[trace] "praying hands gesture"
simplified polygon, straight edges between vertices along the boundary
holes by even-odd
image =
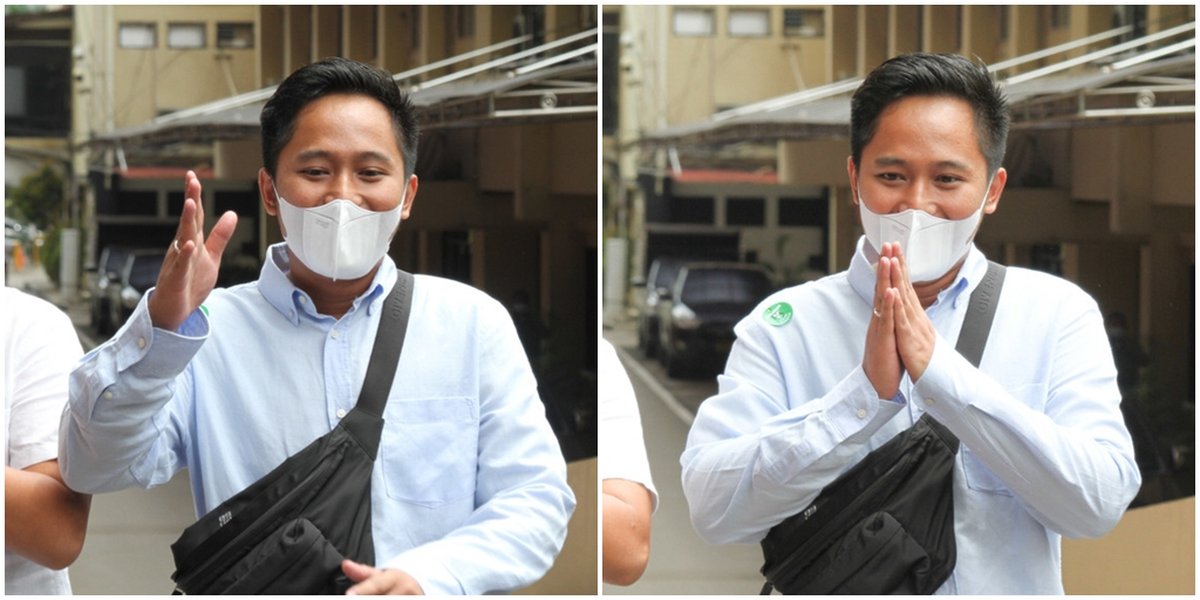
[[[890,399],[897,393],[902,375],[906,370],[915,383],[923,374],[932,356],[936,339],[936,330],[927,315],[909,278],[907,266],[900,245],[896,243],[884,243],[880,252],[871,321],[868,325],[863,363],[864,371],[881,399]]]
[[[176,237],[168,249],[153,292],[147,303],[153,326],[175,332],[186,319],[207,297],[215,285],[222,254],[236,227],[237,215],[231,211],[225,212],[214,226],[207,240],[204,236],[204,214],[201,201],[201,185],[195,173],[188,170],[185,179],[185,200]]]

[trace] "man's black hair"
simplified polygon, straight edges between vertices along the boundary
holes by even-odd
[[[401,92],[397,84],[386,71],[364,63],[340,57],[332,57],[310,64],[295,71],[283,81],[265,105],[260,115],[263,161],[267,171],[274,179],[279,154],[292,137],[297,117],[303,108],[313,101],[330,94],[361,94],[379,101],[389,112],[397,144],[403,157],[405,181],[413,173],[416,163],[418,130],[412,104],[407,94]]]
[[[852,157],[856,169],[860,168],[862,152],[876,132],[880,115],[892,103],[910,96],[944,96],[962,99],[969,104],[975,116],[976,132],[981,151],[987,162],[989,176],[999,169],[1004,158],[1009,122],[1009,112],[1007,100],[985,66],[958,55],[923,53],[911,53],[897,56],[886,61],[870,73],[853,95],[851,103],[851,135]]]

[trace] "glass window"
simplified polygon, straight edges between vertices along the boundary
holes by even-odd
[[[675,8],[673,15],[673,30],[676,36],[711,36],[714,31],[714,17],[712,9],[690,8]]]
[[[170,23],[168,26],[167,47],[174,49],[195,49],[204,48],[206,44],[205,37],[205,26],[201,23]]]
[[[753,226],[764,226],[765,212],[765,200],[761,198],[729,198],[726,203],[726,223],[730,225]]]
[[[715,217],[715,203],[713,197],[676,197],[670,199],[670,222],[677,223],[702,224],[713,225]]]
[[[150,255],[135,255],[130,271],[129,280],[129,285],[140,291],[145,291],[154,285],[161,269],[164,256],[160,254],[152,254]]]
[[[769,11],[765,9],[731,9],[729,13],[728,28],[730,37],[764,37],[770,34],[770,24]]]
[[[780,198],[779,202],[778,221],[779,226],[808,226],[824,228],[828,226],[828,202],[822,198]]]
[[[119,28],[119,47],[129,49],[146,49],[156,47],[156,31],[155,24],[151,23],[122,23]]]
[[[254,27],[252,23],[217,23],[217,47],[231,49],[248,49],[254,47]]]
[[[784,8],[784,36],[789,37],[824,37],[824,9]]]

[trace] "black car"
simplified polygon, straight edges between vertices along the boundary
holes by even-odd
[[[648,357],[653,357],[658,352],[659,342],[659,318],[657,307],[660,299],[670,295],[670,288],[681,268],[693,260],[679,257],[659,257],[652,262],[648,272],[644,293],[639,297],[638,334],[638,345]]]
[[[110,334],[115,328],[111,317],[112,313],[110,294],[109,288],[115,285],[120,278],[120,271],[124,267],[126,259],[133,250],[129,248],[120,246],[108,246],[102,250],[95,272],[88,280],[85,286],[86,293],[90,296],[90,323],[95,332],[102,335]]]
[[[154,249],[150,250],[136,250],[129,253],[119,272],[117,279],[108,286],[109,303],[111,324],[113,328],[119,328],[128,318],[136,307],[144,293],[155,284],[165,256],[164,250]]]
[[[677,377],[688,371],[701,368],[718,369],[724,364],[735,337],[732,327],[773,291],[774,286],[767,270],[760,266],[741,263],[689,263],[681,269],[668,296],[659,300],[658,311],[660,322],[660,357],[670,377]]]

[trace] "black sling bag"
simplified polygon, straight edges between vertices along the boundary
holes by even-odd
[[[764,556],[762,571],[767,580],[761,593],[768,594],[773,587],[786,594],[931,594],[952,574],[956,561],[953,501],[953,472],[959,439],[926,413],[912,426],[866,456],[861,461],[823,489],[811,505],[772,528],[761,542]],[[987,273],[973,293],[955,350],[978,367],[990,330],[1005,272],[1002,265],[989,261]]]
[[[369,565],[375,564],[371,527],[371,475],[383,428],[382,417],[404,340],[411,305],[413,276],[401,271],[384,305],[364,382],[357,404],[328,434],[322,436],[188,527],[171,547],[174,557],[176,594],[343,594],[352,584],[341,571],[340,563],[344,557]]]

